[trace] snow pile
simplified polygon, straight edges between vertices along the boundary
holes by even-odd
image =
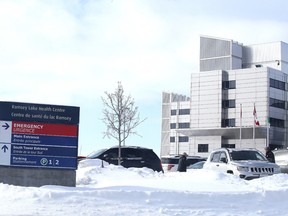
[[[162,215],[210,215],[244,215],[248,216],[257,215],[288,215],[288,208],[286,204],[288,193],[288,174],[280,174],[250,181],[242,180],[235,176],[206,170],[189,170],[185,173],[159,173],[146,168],[131,168],[127,169],[120,166],[110,165],[99,160],[85,160],[80,163],[77,173],[77,187],[67,187],[47,185],[39,188],[33,187],[22,187],[4,184],[0,184],[0,194],[1,210],[0,215],[109,215],[149,215],[153,216]]]

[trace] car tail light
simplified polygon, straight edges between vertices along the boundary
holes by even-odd
[[[168,170],[170,170],[175,166],[173,164],[168,164]]]
[[[163,167],[162,162],[160,162],[160,166],[163,173]]]

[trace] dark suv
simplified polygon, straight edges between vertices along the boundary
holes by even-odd
[[[145,167],[155,170],[153,171],[163,172],[162,166],[159,157],[155,154],[153,150],[151,149],[135,146],[125,146],[121,147],[121,165],[126,168],[134,167],[139,168]],[[108,149],[101,149],[95,152],[93,152],[87,156],[87,159],[100,159],[105,161],[111,164],[118,165],[118,154],[119,148],[120,147],[116,146]]]

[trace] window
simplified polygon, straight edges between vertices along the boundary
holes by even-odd
[[[170,125],[170,129],[176,129],[176,123],[171,123]]]
[[[220,152],[215,152],[212,156],[212,157],[211,161],[214,162],[219,162],[220,158]]]
[[[234,80],[230,80],[232,81],[223,81],[222,84],[222,89],[236,89],[236,81]]]
[[[121,150],[122,154],[122,158],[124,156],[130,159],[134,159],[134,160],[138,158],[138,159],[142,159],[142,156],[141,151],[137,150],[139,149],[133,149],[125,148]]]
[[[222,122],[222,127],[235,127],[235,119],[223,119]]]
[[[190,109],[180,109],[179,111],[179,115],[189,115],[190,113]]]
[[[221,152],[220,155],[220,162],[227,162],[227,157],[225,152]]]
[[[176,114],[177,110],[171,110],[171,116],[178,114],[177,113]]]
[[[179,123],[178,126],[180,128],[190,128],[190,123]]]
[[[223,108],[235,108],[235,100],[223,100],[222,103]]]
[[[229,82],[229,89],[236,89],[236,81],[234,80],[230,81]]]
[[[284,120],[273,118],[268,119],[270,120],[270,125],[276,127],[284,128]]]
[[[104,157],[109,159],[110,160],[118,160],[118,150],[114,148],[115,149],[110,149],[105,152],[106,153],[102,155],[101,158],[105,158]]]
[[[198,152],[208,152],[208,144],[198,144]]]
[[[265,157],[260,154],[259,152],[252,150],[241,150],[239,151],[233,151],[230,153],[232,160],[263,160],[261,161],[265,160]]]
[[[174,143],[175,141],[175,137],[173,136],[174,137],[170,137],[170,143]]]
[[[179,138],[178,136],[178,141],[181,142],[188,142],[189,141],[189,137],[185,136],[180,136]]]
[[[235,148],[235,144],[221,144],[221,147],[224,148]]]
[[[222,89],[230,89],[228,88],[229,86],[229,85],[228,81],[223,81],[222,84]]]
[[[271,79],[270,77],[270,87],[282,90],[285,90],[285,82],[279,81],[280,80]]]
[[[270,106],[273,107],[280,108],[281,109],[285,109],[285,101],[279,100],[278,99],[270,98]]]

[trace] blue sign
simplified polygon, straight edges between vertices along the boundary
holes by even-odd
[[[10,162],[12,166],[34,167],[48,168],[69,169],[74,169],[77,165],[77,160],[75,163],[75,158],[63,157],[35,156],[25,156],[13,155],[15,156],[11,156],[11,160]]]
[[[33,155],[40,156],[57,156],[72,157],[77,158],[77,149],[72,147],[73,148],[61,147],[42,146],[30,145],[18,145],[12,144],[11,154],[12,156],[17,155],[25,155],[30,156],[28,155],[35,156]]]
[[[12,102],[0,102],[0,165],[9,166],[32,167],[66,169],[77,169],[78,136],[79,112],[81,108],[77,107],[39,104]]]
[[[78,138],[69,136],[70,137],[64,136],[59,136],[39,135],[34,135],[28,134],[30,135],[20,134],[12,134],[12,143],[26,144],[43,145],[63,146],[72,147],[77,147],[78,143]]]
[[[43,104],[24,103],[14,102],[6,102],[0,101],[0,119],[8,121],[15,121],[38,122],[52,123],[61,124],[79,124],[79,116],[80,108],[72,106],[63,106]]]

